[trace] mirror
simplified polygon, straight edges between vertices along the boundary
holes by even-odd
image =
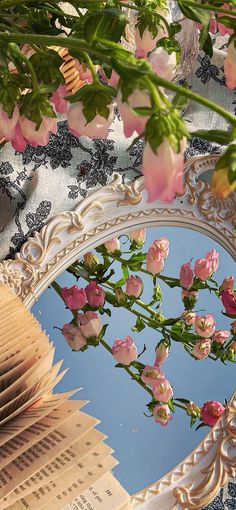
[[[165,428],[154,422],[154,417],[148,417],[143,414],[151,414],[146,405],[151,399],[150,395],[126,373],[124,369],[116,367],[117,362],[101,343],[95,348],[91,346],[83,352],[73,352],[58,328],[72,321],[73,314],[56,292],[54,283],[46,289],[32,308],[33,313],[56,346],[55,361],[65,358],[65,366],[71,368],[57,387],[58,391],[66,391],[74,387],[82,387],[81,398],[90,400],[85,411],[101,419],[100,430],[108,435],[108,444],[114,448],[119,464],[114,470],[115,475],[125,489],[132,494],[155,482],[173,468],[192,452],[209,430],[204,427],[196,431],[199,420],[190,428],[190,417],[181,409],[176,406],[171,422]],[[163,237],[169,239],[169,254],[165,261],[165,267],[157,277],[156,282],[162,290],[162,305],[158,306],[158,300],[151,306],[153,311],[162,312],[165,318],[179,318],[185,309],[181,298],[181,289],[177,287],[171,288],[161,278],[166,275],[178,278],[181,264],[192,260],[192,268],[196,259],[204,257],[206,253],[214,249],[219,253],[219,268],[212,277],[220,285],[225,277],[235,273],[235,263],[229,254],[217,243],[201,233],[178,227],[156,227],[146,228],[146,239],[143,246],[130,251],[131,242],[126,234],[119,235],[120,253],[113,254],[102,247],[92,251],[102,263],[104,255],[111,264],[104,275],[108,276],[112,268],[115,274],[99,285],[106,291],[114,294],[115,290],[108,286],[121,280],[123,276],[120,263],[116,258],[126,260],[139,253],[146,253],[154,241]],[[182,343],[172,340],[170,354],[167,360],[161,367],[174,389],[174,399],[183,398],[196,402],[201,408],[205,401],[218,401],[224,404],[225,399],[229,400],[234,389],[235,371],[235,364],[230,361],[221,362],[208,358],[198,361],[185,350]],[[137,316],[132,311],[139,312],[145,317],[151,315],[134,302],[130,310],[112,305],[106,301],[104,308],[111,310],[111,317],[106,314],[100,315],[102,323],[108,325],[103,338],[111,348],[116,338],[122,339],[128,335],[132,336],[140,354],[146,348],[138,360],[145,365],[153,365],[155,360],[155,347],[163,337],[162,333],[147,326],[138,332],[131,329],[136,324]],[[231,319],[222,314],[223,308],[221,300],[212,292],[201,290],[194,310],[200,315],[212,314],[216,321],[216,330],[230,330]],[[96,271],[91,270],[90,275],[82,267],[84,259],[80,257],[77,264],[76,262],[56,279],[61,288],[69,288],[75,285],[83,289],[88,283],[87,279],[94,279]],[[145,304],[152,302],[153,288],[152,275],[133,270],[128,273],[141,277],[144,289],[140,299]],[[78,281],[71,271],[83,271]],[[145,260],[140,268],[146,270]],[[194,334],[194,328],[186,330]],[[209,280],[210,287],[216,285]]]

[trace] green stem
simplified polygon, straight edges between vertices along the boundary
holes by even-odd
[[[87,52],[82,52],[82,54],[84,58],[84,60],[87,64],[91,72],[93,80],[93,83],[97,84],[101,85],[100,84],[95,68],[93,63],[90,57]]]
[[[174,400],[173,402],[174,406],[179,407],[181,409],[185,410],[186,412],[186,407],[180,404],[175,402]]]
[[[18,58],[20,58],[26,65],[26,66],[28,69],[31,76],[32,85],[32,89],[37,92],[39,89],[39,85],[38,83],[36,74],[33,66],[29,59],[19,50],[18,46],[14,43],[10,43],[8,47],[12,56],[14,62],[14,55]]]
[[[191,0],[182,0],[182,3],[188,6],[188,5],[194,7],[198,9],[205,10],[213,12],[217,12],[230,15],[231,16],[236,16],[236,11],[214,6],[213,4],[211,5],[200,3],[195,2]],[[177,0],[176,0],[177,2],[179,1]]]
[[[160,111],[163,109],[163,105],[161,101],[159,93],[157,88],[152,82],[150,78],[146,78],[146,80],[145,80],[150,91],[152,100],[158,111]]]

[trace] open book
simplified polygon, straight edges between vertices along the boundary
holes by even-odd
[[[60,394],[53,392],[53,388],[62,378],[66,371],[60,371],[62,362],[53,365],[54,348],[36,320],[17,297],[11,293],[7,286],[0,285],[0,510],[126,510],[130,509],[129,496],[110,472],[117,463],[112,454],[112,449],[104,443],[106,436],[95,428],[99,421],[82,410],[87,401],[82,400],[69,400],[78,390]]]

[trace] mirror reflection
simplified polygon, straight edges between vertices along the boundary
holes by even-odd
[[[224,411],[225,399],[229,399],[234,388],[235,370],[234,314],[233,279],[227,277],[234,274],[234,261],[222,247],[202,234],[175,227],[154,227],[138,232],[122,235],[91,251],[71,266],[46,290],[31,310],[56,345],[56,361],[63,358],[70,369],[57,387],[57,391],[68,391],[72,386],[82,387],[81,398],[91,400],[86,408],[87,412],[101,419],[100,429],[108,436],[108,444],[112,446],[120,463],[113,472],[129,493],[133,493],[154,482],[170,470],[192,451]]]

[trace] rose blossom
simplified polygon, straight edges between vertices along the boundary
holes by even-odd
[[[204,281],[209,278],[212,274],[212,269],[210,260],[207,259],[207,258],[203,258],[201,259],[197,259],[194,266],[194,270],[195,276],[199,278],[200,280]]]
[[[11,141],[12,147],[18,152],[24,152],[25,149],[27,145],[27,142],[23,136],[21,128],[20,123],[18,122],[15,129],[15,133],[14,137]]]
[[[195,332],[200,336],[205,338],[209,338],[210,337],[214,334],[215,330],[215,326],[216,322],[211,314],[209,314],[205,316],[196,316],[194,325],[195,329]]]
[[[234,287],[234,278],[233,276],[229,276],[225,278],[224,279],[220,287],[220,292],[221,292],[228,289],[232,291],[233,291]]]
[[[156,380],[154,385],[152,389],[153,393],[155,399],[162,402],[168,402],[173,395],[173,391],[170,383],[167,379],[161,378]]]
[[[164,260],[163,256],[161,252],[157,247],[153,245],[149,249],[146,256],[146,263],[147,271],[153,274],[154,275],[159,274],[164,268]]]
[[[116,340],[112,348],[112,353],[117,362],[122,364],[124,365],[128,365],[132,362],[137,360],[138,356],[138,351],[136,346],[131,336],[126,336],[123,340],[119,339]]]
[[[226,330],[216,330],[212,337],[212,340],[220,344],[224,344],[225,341],[229,338],[230,332]]]
[[[142,228],[135,230],[128,233],[129,239],[134,242],[140,247],[142,247],[145,241],[146,235],[146,229]]]
[[[220,296],[223,304],[227,313],[227,314],[231,315],[236,316],[236,291],[232,291],[228,289],[221,292]]]
[[[210,262],[212,274],[214,274],[217,270],[219,266],[219,253],[214,249],[212,250],[206,254],[206,259]]]
[[[65,97],[67,94],[66,84],[61,84],[53,93],[51,97],[51,102],[54,104],[55,110],[57,113],[64,114],[67,112],[68,105],[68,101],[64,99],[64,95]]]
[[[86,294],[84,289],[80,289],[75,285],[69,288],[65,287],[62,290],[61,294],[62,298],[65,302],[68,308],[74,310],[83,308],[87,303],[87,299]]]
[[[79,351],[86,345],[86,341],[83,335],[80,330],[80,328],[75,326],[72,324],[64,324],[62,331],[62,333],[66,340],[68,344],[72,349],[74,351]]]
[[[120,242],[118,238],[113,238],[113,239],[106,241],[104,244],[107,250],[111,253],[118,251],[120,251]]]
[[[158,423],[162,426],[167,426],[170,421],[172,420],[172,416],[169,408],[168,405],[163,404],[160,404],[156,405],[153,411],[153,415],[156,423]]]
[[[181,293],[181,297],[184,304],[187,309],[192,309],[196,303],[197,300],[199,295],[198,291],[190,291],[183,289]]]
[[[157,379],[164,378],[164,373],[160,371],[159,367],[156,365],[152,366],[146,365],[143,370],[142,373],[141,378],[144,383],[151,387],[154,386]]]
[[[226,80],[226,84],[229,89],[233,90],[236,86],[236,49],[234,45],[234,41],[232,41],[229,45],[227,49],[227,55],[224,61],[224,69]]]
[[[96,312],[92,311],[87,311],[83,314],[78,314],[78,319],[80,323],[80,329],[84,337],[98,337],[101,331],[103,326],[100,317]]]
[[[169,349],[164,342],[161,342],[157,347],[155,351],[156,356],[155,365],[158,366],[164,364],[167,359],[169,355]]]
[[[201,410],[201,419],[202,417],[204,423],[211,426],[214,426],[215,424],[224,413],[225,412],[225,408],[220,402],[214,401],[209,401],[205,402]]]
[[[189,289],[193,284],[194,273],[193,272],[190,266],[190,263],[185,263],[181,266],[180,273],[180,285],[186,289]]]
[[[143,289],[143,283],[141,279],[141,278],[131,275],[126,281],[126,292],[128,296],[134,297],[138,298],[142,293]]]
[[[113,108],[110,104],[109,110],[111,110],[107,119],[104,117],[98,114],[94,117],[92,121],[88,122],[83,113],[83,102],[79,101],[70,105],[67,114],[67,120],[70,132],[77,137],[82,136],[86,136],[90,138],[100,138],[105,139],[108,135],[108,130],[110,126],[113,121],[114,115]]]
[[[10,140],[14,139],[16,126],[18,122],[19,116],[19,111],[18,106],[15,106],[11,118],[8,115],[5,111],[1,105],[0,107],[0,139],[5,138],[6,140]]]
[[[85,287],[85,291],[89,305],[92,307],[97,308],[103,306],[105,301],[105,293],[103,289],[94,281],[92,281]]]
[[[203,338],[199,340],[197,340],[197,341],[193,349],[192,348],[192,353],[196,358],[200,360],[204,359],[210,354],[211,348],[211,341],[212,340]]]
[[[145,145],[143,156],[143,166],[142,170],[144,177],[146,190],[147,190],[149,203],[158,200],[163,203],[171,203],[175,197],[176,193],[183,194],[184,190],[183,183],[183,174],[184,158],[183,154],[186,147],[186,138],[182,138],[180,145],[180,153],[175,152],[169,143],[168,139],[164,139],[161,144],[157,148],[156,153],[153,152],[148,142]]]
[[[163,237],[162,237],[158,240],[154,240],[153,245],[158,248],[161,252],[164,259],[168,257],[169,251],[169,241],[167,238]]]
[[[190,326],[194,324],[195,322],[196,314],[194,312],[186,311],[182,313],[181,318],[183,319],[187,326]]]
[[[149,117],[147,116],[143,116],[135,115],[131,108],[142,107],[150,107],[150,98],[147,92],[142,91],[138,90],[134,90],[128,98],[126,102],[122,102],[122,97],[120,93],[118,94],[117,99],[117,103],[118,107],[123,123],[123,129],[125,137],[128,138],[136,131],[139,135],[144,131],[146,123]]]
[[[148,60],[152,67],[155,73],[159,76],[167,80],[171,81],[175,73],[177,62],[176,55],[175,51],[169,54],[165,49],[161,47],[157,47],[155,51],[152,52],[148,59]]]
[[[27,142],[29,144],[35,147],[39,146],[43,146],[47,145],[49,141],[50,133],[57,134],[57,118],[53,117],[46,117],[48,116],[43,117],[42,121],[38,130],[36,127],[36,123],[28,119],[24,116],[21,116],[19,120],[20,126],[22,131],[22,135]]]

